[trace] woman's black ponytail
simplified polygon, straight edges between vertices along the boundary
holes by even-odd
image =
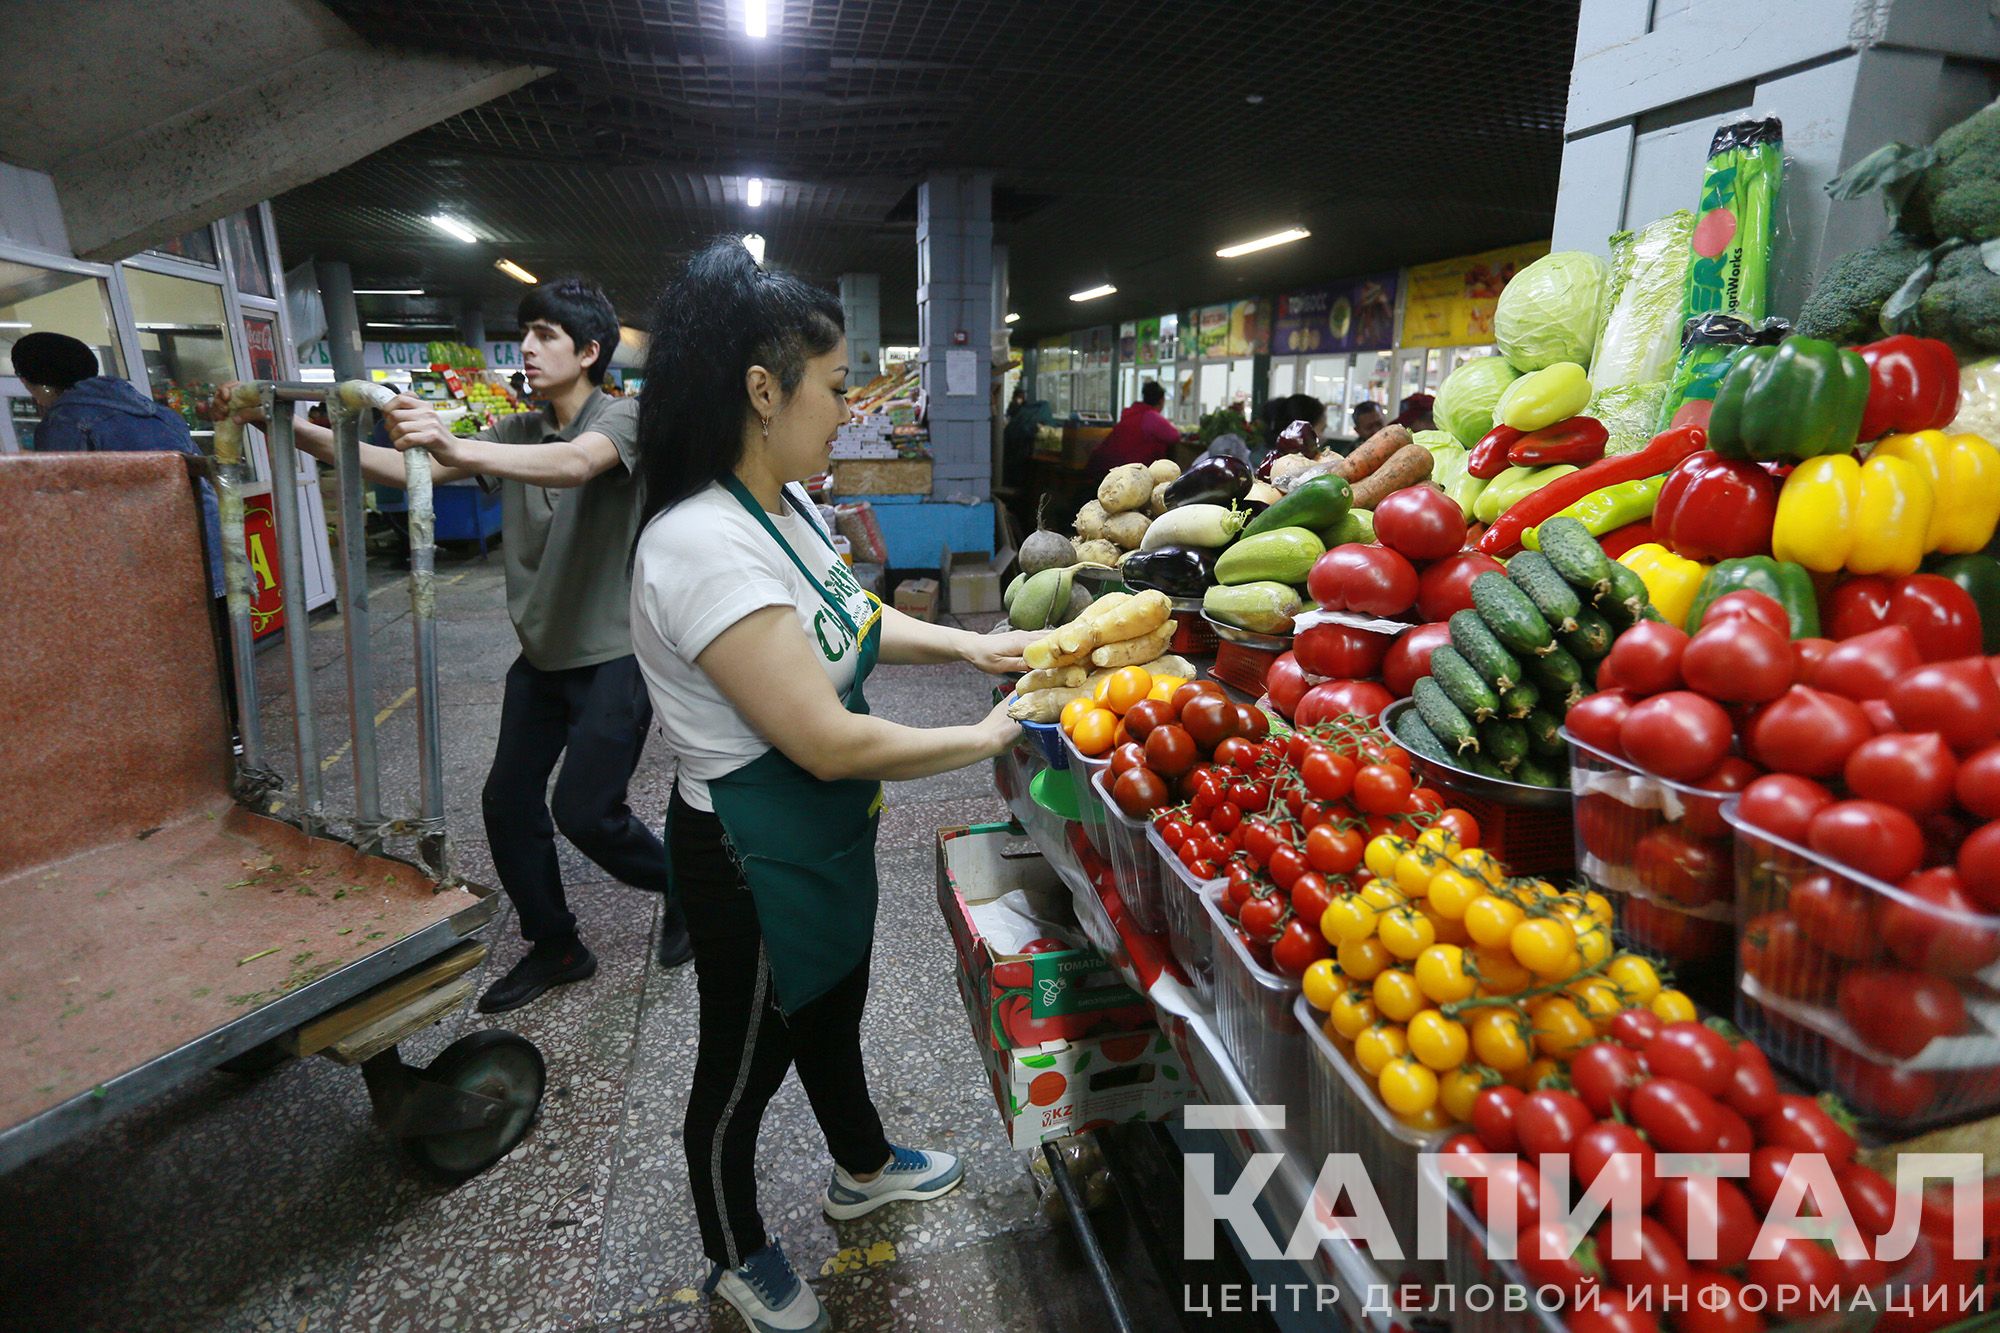
[[[735,236],[719,237],[691,258],[658,299],[652,318],[639,421],[640,478],[643,490],[642,528],[652,517],[734,472],[742,458],[748,368],[760,364],[775,374],[787,396],[800,384],[807,360],[833,350],[845,332],[841,307],[835,297],[795,276],[763,270]]]

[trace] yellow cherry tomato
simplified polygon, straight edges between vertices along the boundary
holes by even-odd
[[[1342,1039],[1353,1042],[1366,1030],[1378,1022],[1379,1016],[1369,988],[1350,986],[1334,998],[1328,1009],[1328,1023]]]
[[[1602,894],[1593,890],[1588,892],[1584,896],[1586,908],[1594,919],[1607,925],[1614,921],[1614,910],[1609,900]]]
[[[1409,1022],[1406,1033],[1412,1054],[1424,1065],[1441,1074],[1456,1069],[1463,1064],[1469,1051],[1469,1034],[1464,1026],[1435,1009],[1426,1009],[1413,1017]]]
[[[1113,671],[1106,681],[1105,703],[1113,711],[1121,715],[1148,697],[1153,685],[1152,675],[1140,666],[1129,666]]]
[[[1469,906],[1484,890],[1481,884],[1455,868],[1446,868],[1433,877],[1428,887],[1426,898],[1439,915],[1449,920],[1462,921]]]
[[[1402,961],[1412,961],[1436,941],[1436,930],[1430,920],[1414,907],[1406,905],[1392,910],[1383,916],[1378,924],[1377,935],[1392,956]]]
[[[1691,999],[1679,989],[1667,989],[1661,991],[1652,1001],[1650,1007],[1652,1012],[1665,1023],[1690,1022],[1696,1020],[1697,1012]]]
[[[1332,958],[1321,958],[1309,964],[1301,979],[1302,992],[1309,1005],[1321,1012],[1329,1012],[1344,983]]]
[[[1626,1007],[1615,984],[1601,976],[1590,976],[1570,983],[1565,989],[1576,1001],[1579,1007],[1602,1032],[1613,1018]]]
[[[1577,950],[1582,968],[1594,968],[1605,963],[1612,955],[1615,945],[1610,926],[1593,918],[1587,918],[1582,926],[1575,929]]]
[[[1462,850],[1452,858],[1452,865],[1463,874],[1490,889],[1499,887],[1505,883],[1507,878],[1504,866],[1485,848],[1471,848]]]
[[[1078,697],[1065,704],[1060,715],[1060,725],[1066,734],[1073,734],[1077,723],[1094,708],[1093,701],[1084,697]]]
[[[1407,840],[1393,834],[1382,834],[1371,840],[1364,849],[1364,865],[1379,880],[1389,881],[1393,879],[1395,867],[1399,858],[1411,848]]]
[[[1362,1071],[1372,1078],[1391,1062],[1407,1055],[1408,1045],[1404,1029],[1398,1024],[1378,1023],[1363,1031],[1355,1040],[1355,1060]]]
[[[1461,920],[1446,919],[1439,914],[1426,897],[1418,900],[1412,905],[1429,920],[1433,928],[1437,942],[1464,945],[1470,942],[1470,936]]]
[[[1423,1112],[1413,1115],[1398,1117],[1415,1129],[1428,1132],[1446,1129],[1457,1121],[1445,1110],[1440,1101]]]
[[[1525,1070],[1532,1058],[1530,1039],[1525,1018],[1510,1008],[1494,1007],[1474,1010],[1468,1029],[1473,1055],[1478,1062],[1502,1073]]]
[[[1577,953],[1575,935],[1566,922],[1556,917],[1539,917],[1522,921],[1509,935],[1509,948],[1517,960],[1537,976],[1546,979],[1557,979],[1574,973],[1569,967],[1570,958]]]
[[[1478,896],[1467,907],[1463,920],[1474,943],[1484,948],[1497,949],[1507,944],[1515,928],[1526,919],[1522,908],[1512,902],[1489,893]]]
[[[1370,938],[1364,940],[1339,944],[1336,951],[1336,959],[1343,973],[1354,982],[1371,983],[1380,972],[1391,965],[1393,958],[1379,940]]]
[[[1377,930],[1377,912],[1357,895],[1347,895],[1333,900],[1323,912],[1320,923],[1321,931],[1328,942],[1337,945],[1360,942],[1372,938]]]
[[[1170,701],[1174,693],[1186,682],[1186,678],[1174,676],[1155,676],[1152,681],[1152,685],[1147,697],[1162,702]]]
[[[1476,987],[1476,981],[1467,970],[1465,953],[1462,947],[1454,944],[1438,944],[1425,949],[1415,961],[1414,976],[1425,997],[1435,1004],[1446,1004],[1470,998]]]
[[[1362,886],[1358,893],[1363,902],[1379,913],[1403,906],[1408,900],[1393,884],[1380,880],[1374,880]]]
[[[1537,1089],[1562,1072],[1562,1062],[1545,1056],[1533,1060],[1524,1072],[1523,1087],[1527,1090]]]
[[[1426,1008],[1426,1000],[1413,975],[1408,971],[1398,968],[1386,968],[1375,976],[1372,985],[1372,996],[1377,1010],[1384,1018],[1397,1023],[1406,1023]]]
[[[1559,1059],[1567,1058],[1597,1037],[1595,1024],[1574,999],[1564,995],[1551,995],[1529,1002],[1529,1016],[1535,1032],[1536,1047],[1542,1054]]]
[[[1094,708],[1078,720],[1071,738],[1079,752],[1087,756],[1101,755],[1112,748],[1119,720],[1116,714],[1105,708]]]
[[[1440,1077],[1439,1105],[1451,1118],[1455,1124],[1469,1121],[1478,1095],[1488,1084],[1486,1076],[1469,1068],[1462,1067],[1445,1073]]]
[[[1377,1087],[1385,1105],[1398,1116],[1408,1117],[1424,1114],[1436,1105],[1439,1093],[1438,1080],[1434,1071],[1406,1055],[1388,1062],[1377,1074]]]
[[[1417,898],[1427,894],[1429,884],[1442,862],[1438,856],[1427,848],[1416,847],[1398,857],[1394,866],[1394,881],[1397,888],[1410,898]]]
[[[1467,965],[1477,980],[1479,992],[1489,996],[1515,995],[1529,987],[1534,983],[1533,974],[1523,967],[1505,947],[1496,949],[1475,948],[1468,954]]]
[[[1649,1007],[1655,998],[1661,994],[1662,982],[1654,965],[1648,958],[1634,954],[1622,954],[1614,957],[1608,964],[1603,975],[1617,987],[1627,1007]]]
[[[1435,825],[1422,833],[1417,840],[1417,845],[1434,853],[1441,858],[1447,858],[1457,853],[1460,849],[1460,844],[1456,835],[1450,827],[1443,825]]]

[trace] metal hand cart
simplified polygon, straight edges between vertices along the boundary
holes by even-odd
[[[0,458],[0,656],[8,664],[0,704],[0,1172],[10,1169],[209,1069],[246,1070],[313,1053],[361,1068],[377,1120],[431,1173],[458,1181],[509,1153],[534,1124],[546,1077],[540,1051],[516,1034],[482,1030],[455,1041],[424,1069],[403,1064],[396,1043],[453,1012],[468,997],[498,894],[452,874],[445,825],[438,700],[430,457],[407,451],[419,795],[415,817],[385,818],[379,772],[357,418],[389,397],[379,385],[338,385],[238,385],[231,407],[265,407],[282,584],[295,597],[304,582],[292,416],[294,402],[325,400],[334,426],[340,501],[339,581],[354,792],[351,817],[327,810],[305,617],[295,606],[288,628],[295,780],[273,768],[260,722],[244,538],[242,427],[219,422],[211,477],[219,500],[240,749],[232,768],[201,526],[190,460],[173,454],[31,454]]]

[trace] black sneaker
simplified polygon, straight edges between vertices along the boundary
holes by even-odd
[[[546,941],[536,944],[525,957],[481,996],[476,1008],[483,1013],[497,1013],[525,1006],[554,986],[585,980],[595,974],[597,964],[594,954],[573,935],[566,941]]]
[[[666,912],[657,949],[657,959],[660,966],[670,969],[686,965],[693,957],[693,951],[684,916],[677,903],[671,903]]]

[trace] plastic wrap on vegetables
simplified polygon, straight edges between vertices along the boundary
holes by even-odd
[[[1673,371],[1680,350],[1681,306],[1695,218],[1689,210],[1677,210],[1638,229],[1613,235],[1609,311],[1589,370],[1592,383],[1599,390],[1663,383]]]
[[[1702,185],[1684,291],[1683,313],[1690,316],[1723,311],[1755,322],[1768,311],[1770,259],[1778,194],[1782,178],[1782,127],[1778,118],[1740,120],[1718,129],[1711,143]]]

